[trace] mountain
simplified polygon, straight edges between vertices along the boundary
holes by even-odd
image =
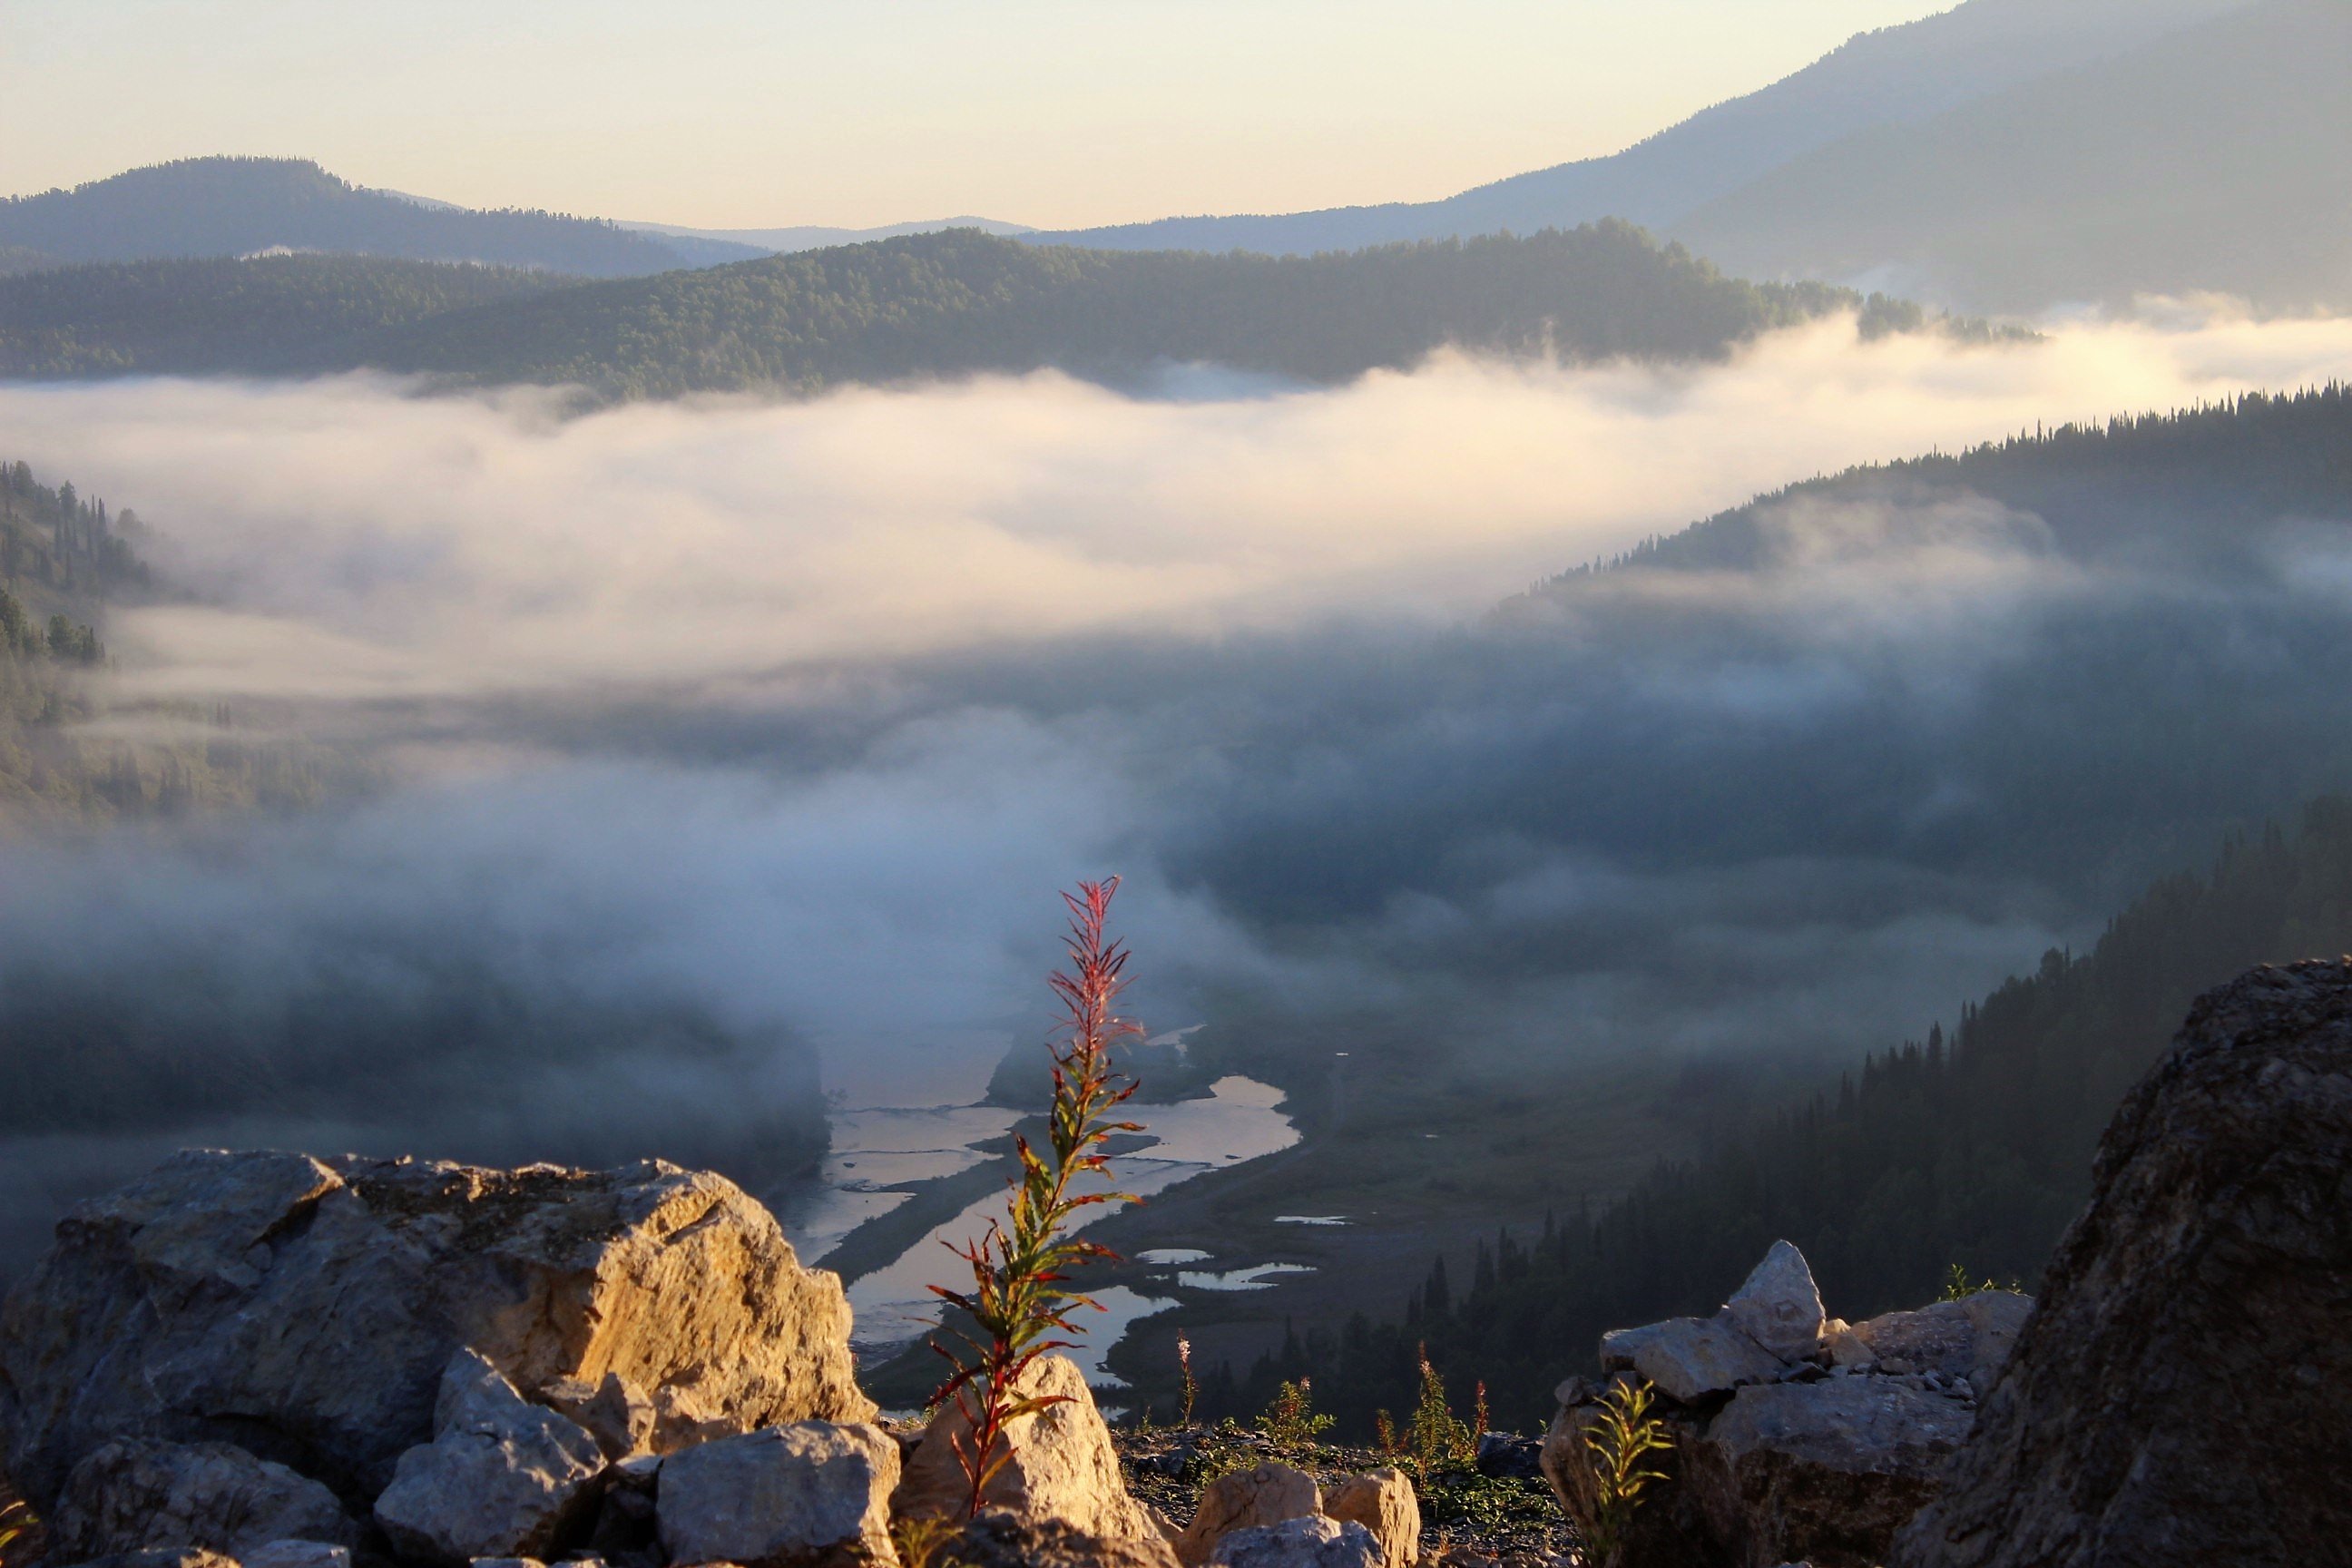
[[[1951,11],[1914,23],[1860,35],[1813,65],[1759,91],[1717,105],[1614,155],[1570,163],[1496,182],[1440,201],[1329,209],[1293,215],[1181,218],[1041,236],[1045,242],[1116,248],[1246,248],[1286,255],[1416,239],[1572,226],[1611,216],[1668,230],[1685,214],[1810,153],[1858,132],[1918,122],[2045,75],[2105,59],[2179,29],[2242,8],[2249,0],[1971,0]]]
[[[373,332],[459,309],[524,299],[563,287],[569,280],[543,271],[346,256],[282,255],[241,259],[209,258],[95,265],[0,277],[0,376],[54,378],[133,374],[270,374],[311,365],[353,353],[350,345]]]
[[[0,247],[22,247],[67,263],[244,256],[280,249],[493,264],[597,277],[637,276],[759,254],[756,247],[719,247],[708,240],[673,242],[607,222],[528,210],[473,211],[354,186],[306,160],[207,157],[153,165],[66,189],[0,200]]]
[[[1180,363],[1315,382],[1340,381],[1377,367],[1406,367],[1443,346],[1565,359],[1705,357],[1770,328],[1867,304],[1871,330],[1916,323],[1916,310],[1815,285],[1750,286],[1621,224],[1562,233],[1401,247],[1310,258],[1107,252],[1034,246],[960,229],[635,281],[597,284],[430,319],[372,337],[354,356],[320,362],[322,369],[360,364],[483,382],[575,383],[614,398],[751,389],[812,393],[835,384],[1057,368],[1080,375],[1125,382]]]
[[[968,216],[937,220],[909,222],[864,228],[852,228],[804,226],[768,228],[702,229],[654,223],[623,222],[622,227],[663,237],[672,243],[697,241],[779,254],[953,229],[972,229],[996,237],[1013,237],[1037,232],[1026,226]]]
[[[1727,266],[1754,275],[1866,278],[1976,310],[2026,310],[2063,301],[2121,301],[2138,292],[2226,291],[2280,310],[2352,302],[2352,10],[2335,0],[2268,0],[2252,8],[2165,37],[2104,62],[2047,76],[1914,124],[1885,127],[1813,152],[1676,221],[1671,231]]]

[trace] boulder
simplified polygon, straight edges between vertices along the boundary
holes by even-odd
[[[1947,1470],[1943,1493],[1900,1536],[1891,1561],[1909,1568],[2071,1568],[2095,1563],[2298,1564],[2344,1562],[2352,1533],[2352,1408],[2340,1395],[2352,1383],[2352,1212],[2347,1203],[2346,1151],[2352,1148],[2352,959],[2257,970],[2199,1000],[2172,1047],[2126,1099],[2101,1141],[2089,1205],[2061,1241],[2012,1355],[1986,1394],[1975,1433]]]
[[[874,1425],[801,1422],[713,1441],[667,1458],[660,1471],[657,1509],[660,1542],[669,1562],[683,1563],[726,1562],[750,1568],[786,1568],[863,1560],[892,1561],[889,1500],[900,1476],[899,1447],[887,1433]]]
[[[1981,1381],[2004,1364],[2033,1302],[2032,1298],[2010,1291],[1986,1290],[1956,1301],[1940,1301],[1918,1310],[1888,1313],[1853,1326],[1849,1333],[1864,1352],[1864,1358],[1895,1373],[1934,1372],[1950,1377]]]
[[[352,1552],[345,1545],[299,1539],[270,1542],[240,1555],[241,1568],[352,1568]]]
[[[1362,1525],[1379,1544],[1383,1568],[1410,1568],[1419,1556],[1422,1522],[1416,1494],[1410,1479],[1395,1467],[1385,1467],[1337,1482],[1323,1494],[1323,1511],[1329,1519]]]
[[[1210,1562],[1220,1542],[1231,1532],[1275,1524],[1286,1520],[1321,1514],[1322,1509],[1318,1485],[1310,1476],[1290,1467],[1268,1459],[1246,1470],[1235,1470],[1213,1479],[1202,1489],[1192,1520],[1174,1543],[1179,1557],[1187,1566]]]
[[[1939,1469],[1968,1435],[1975,1414],[1971,1405],[1887,1378],[1853,1377],[1813,1383],[1743,1387],[1718,1415],[1680,1440],[1680,1505],[1699,1514],[1707,1537],[1735,1568],[1764,1568],[1801,1559],[1818,1568],[1875,1568],[1899,1529],[1935,1494]]]
[[[656,1408],[642,1389],[615,1373],[608,1372],[600,1384],[572,1378],[555,1379],[539,1393],[539,1402],[568,1416],[589,1431],[607,1458],[615,1461],[652,1453],[656,1426]]]
[[[1083,1534],[1117,1539],[1160,1540],[1160,1532],[1150,1514],[1128,1491],[1109,1433],[1077,1366],[1063,1356],[1045,1356],[1033,1363],[1014,1389],[1019,1397],[1055,1399],[1059,1402],[1013,1423],[1005,1436],[1008,1458],[983,1494],[983,1507],[1003,1509],[1024,1520],[1057,1520]],[[957,1403],[951,1400],[935,1415],[909,1458],[892,1504],[893,1513],[911,1517],[963,1517],[970,1488],[954,1445],[971,1430]]]
[[[1474,1467],[1479,1474],[1494,1479],[1542,1479],[1540,1465],[1542,1440],[1510,1433],[1490,1431],[1479,1435],[1475,1450]]]
[[[0,1308],[0,1420],[8,1471],[38,1509],[51,1506],[67,1472],[81,1456],[114,1437],[232,1442],[354,1495],[373,1495],[404,1451],[430,1439],[437,1379],[457,1350],[475,1347],[529,1395],[572,1380],[601,1387],[609,1373],[645,1391],[692,1388],[697,1421],[739,1431],[809,1416],[863,1420],[874,1408],[856,1388],[847,1345],[849,1312],[836,1277],[803,1268],[768,1211],[723,1178],[649,1161],[597,1173],[542,1166],[499,1172],[439,1163],[190,1150],[121,1190],[77,1207],[58,1226],[55,1247]]]
[[[1772,1381],[1786,1370],[1786,1363],[1762,1347],[1725,1317],[1674,1319],[1654,1326],[1631,1346],[1630,1369],[1656,1386],[1661,1393],[1684,1405],[1695,1404],[1748,1384]]]
[[[1381,1546],[1362,1525],[1316,1515],[1292,1518],[1276,1523],[1235,1531],[1221,1540],[1211,1562],[1222,1568],[1379,1568],[1383,1560]]]
[[[413,1447],[398,1458],[394,1480],[374,1501],[374,1517],[396,1550],[404,1556],[456,1565],[480,1557],[544,1556],[572,1526],[584,1523],[604,1468],[603,1454],[587,1430],[555,1412],[527,1403],[487,1359],[469,1351],[460,1352],[445,1373],[438,1402],[438,1433],[431,1442]]]
[[[1819,1344],[1824,1320],[1822,1298],[1802,1252],[1792,1244],[1783,1239],[1775,1244],[1723,1309],[1731,1321],[1759,1345],[1786,1362],[1811,1355]]]
[[[1056,1520],[1027,1520],[1006,1510],[990,1510],[970,1522],[936,1561],[951,1560],[963,1568],[1179,1568],[1178,1559],[1166,1541],[1134,1537],[1108,1538],[1089,1535]]]
[[[233,1446],[220,1443],[181,1445],[134,1439],[100,1445],[69,1471],[51,1521],[57,1551],[78,1560],[161,1547],[196,1546],[236,1557],[281,1539],[302,1538],[350,1547],[360,1541],[358,1526],[328,1488]]]

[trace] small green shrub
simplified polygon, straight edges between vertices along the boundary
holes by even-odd
[[[1337,1424],[1332,1416],[1316,1414],[1312,1408],[1311,1379],[1304,1378],[1296,1383],[1283,1382],[1258,1422],[1259,1431],[1277,1446],[1298,1447],[1312,1443],[1320,1434]]]
[[[1476,1434],[1451,1413],[1443,1379],[1428,1360],[1425,1344],[1420,1348],[1419,1363],[1421,1381],[1418,1403],[1410,1418],[1405,1436],[1405,1448],[1425,1476],[1447,1463],[1466,1464],[1475,1458]]]
[[[1647,1380],[1631,1384],[1616,1383],[1601,1398],[1600,1417],[1583,1433],[1584,1445],[1591,1458],[1596,1497],[1595,1516],[1585,1535],[1595,1568],[1617,1568],[1622,1563],[1626,1533],[1649,1484],[1667,1479],[1665,1473],[1643,1466],[1646,1456],[1673,1448],[1663,1422],[1650,1415],[1654,1391]]]

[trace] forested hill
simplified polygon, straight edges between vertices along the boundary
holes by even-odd
[[[1786,520],[1844,509],[1882,509],[1888,516],[1930,516],[1937,501],[1979,497],[2046,525],[2054,548],[2077,561],[2166,550],[2244,562],[2250,531],[2303,511],[2343,518],[2352,508],[2352,385],[2334,384],[2281,395],[2254,394],[2186,411],[2117,417],[2103,425],[2067,425],[1947,454],[1865,466],[1791,485],[1639,546],[1601,566],[1601,571],[1749,571],[1770,565],[1789,541]],[[1507,618],[1547,599],[1574,594],[1594,569],[1576,568],[1502,609]]]
[[[1558,1214],[1541,1233],[1481,1245],[1470,1279],[1448,1279],[1442,1261],[1387,1324],[1358,1318],[1340,1335],[1297,1338],[1235,1384],[1217,1379],[1209,1415],[1260,1409],[1279,1380],[1311,1374],[1318,1405],[1367,1430],[1374,1409],[1410,1407],[1420,1345],[1457,1390],[1483,1379],[1503,1426],[1527,1428],[1549,1416],[1549,1391],[1570,1373],[1591,1373],[1601,1331],[1677,1314],[1710,1312],[1777,1238],[1794,1240],[1811,1262],[1832,1312],[1853,1320],[1932,1299],[1954,1266],[1974,1279],[2031,1282],[2086,1195],[2095,1141],[2126,1090],[2160,1055],[2196,994],[2258,963],[2352,952],[2352,799],[2315,803],[2291,835],[2275,827],[2226,844],[2210,872],[2162,880],[2114,920],[2090,953],[2049,952],[2032,974],[2013,978],[1960,1015],[1957,1028],[1874,1055],[1805,1103],[1773,1115],[1689,1163],[1662,1166],[1606,1209]]]
[[[370,334],[446,312],[536,296],[572,281],[542,271],[360,257],[283,255],[243,259],[184,259],[98,265],[0,277],[0,376],[49,378],[131,374],[268,374],[292,371],[353,355]]]
[[[68,188],[0,200],[0,247],[17,247],[68,263],[242,256],[280,249],[525,267],[593,277],[636,276],[758,254],[758,248],[636,232],[606,221],[522,209],[479,211],[423,203],[355,186],[306,160],[205,156],[146,167]]]
[[[1616,355],[1680,359],[1708,356],[1760,331],[1865,302],[1853,292],[1813,284],[1751,285],[1619,222],[1526,237],[1405,245],[1300,258],[1181,252],[1112,253],[1034,246],[964,229],[591,288],[428,321],[371,344],[373,363],[480,380],[582,384],[612,396],[642,397],[761,387],[809,394],[835,384],[1055,367],[1118,381],[1170,363],[1197,363],[1313,382],[1339,382],[1375,368],[1409,366],[1442,346],[1581,361]],[[1908,321],[1901,306],[1882,300],[1872,319],[1880,325]]]

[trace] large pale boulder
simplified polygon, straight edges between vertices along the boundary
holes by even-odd
[[[812,1420],[715,1440],[666,1458],[659,1477],[657,1510],[661,1542],[669,1562],[690,1564],[724,1562],[753,1568],[814,1568],[817,1564],[896,1561],[889,1533],[889,1500],[901,1474],[898,1447],[889,1434],[870,1424],[839,1425]]]
[[[1086,1534],[1059,1521],[1024,1519],[1006,1510],[989,1510],[969,1523],[951,1542],[940,1560],[950,1560],[961,1568],[1181,1568],[1172,1550],[1165,1540],[1134,1537],[1106,1538]]]
[[[1223,1537],[1239,1531],[1272,1525],[1289,1519],[1317,1515],[1323,1511],[1318,1488],[1313,1478],[1289,1466],[1270,1460],[1215,1478],[1202,1489],[1193,1518],[1174,1542],[1179,1558],[1188,1565],[1208,1563]]]
[[[462,1352],[445,1373],[439,1399],[438,1433],[431,1442],[410,1448],[398,1458],[393,1481],[374,1501],[374,1518],[402,1555],[456,1565],[486,1557],[544,1556],[573,1527],[583,1524],[605,1463],[590,1433],[554,1411],[527,1403],[492,1364],[473,1352]]]
[[[1322,1510],[1329,1519],[1363,1525],[1380,1546],[1382,1568],[1410,1568],[1419,1556],[1422,1522],[1417,1498],[1411,1479],[1395,1467],[1382,1467],[1363,1475],[1342,1479],[1323,1491]]]
[[[1898,1373],[1932,1372],[1974,1382],[1988,1378],[2004,1363],[2033,1304],[2032,1298],[2010,1291],[1986,1289],[1958,1300],[1940,1301],[1915,1310],[1891,1312],[1852,1326],[1850,1332],[1879,1367]]]
[[[1819,1344],[1825,1316],[1818,1288],[1801,1250],[1783,1239],[1776,1243],[1725,1306],[1726,1316],[1753,1342],[1786,1362],[1811,1355]]]
[[[278,1540],[300,1537],[350,1547],[359,1542],[359,1530],[333,1492],[319,1483],[226,1443],[180,1445],[136,1439],[104,1444],[82,1458],[68,1474],[51,1521],[58,1552],[73,1561],[159,1547],[199,1547],[237,1557]]]
[[[1108,1431],[1077,1366],[1063,1356],[1045,1356],[1033,1363],[1015,1388],[1017,1397],[1055,1399],[1059,1402],[1013,1423],[1004,1439],[1008,1458],[983,1493],[983,1507],[1005,1510],[1022,1520],[1055,1519],[1085,1534],[1110,1538],[1160,1539],[1160,1532],[1148,1511],[1129,1493]],[[910,1457],[892,1504],[893,1512],[910,1517],[963,1517],[970,1487],[954,1446],[971,1431],[959,1405],[951,1400],[935,1415]]]
[[[1235,1531],[1222,1539],[1211,1562],[1220,1568],[1381,1568],[1381,1547],[1363,1526],[1318,1515],[1295,1517],[1276,1523]]]
[[[1619,1338],[1615,1350],[1629,1352],[1630,1369],[1680,1404],[1696,1404],[1748,1384],[1769,1382],[1787,1371],[1786,1363],[1766,1350],[1726,1317],[1680,1318],[1650,1326],[1638,1339]]]
[[[2101,1141],[2090,1205],[2058,1245],[2038,1304],[2004,1370],[1991,1381],[1974,1435],[1948,1468],[1943,1493],[1904,1532],[1890,1561],[1914,1568],[2058,1568],[2189,1563],[2207,1568],[2346,1562],[2352,1536],[2352,1204],[2347,1204],[2347,1150],[2352,1150],[2352,959],[2257,970],[2199,1000],[2169,1052],[2129,1095]]]
[[[457,1349],[478,1348],[529,1397],[574,1382],[600,1388],[611,1373],[641,1391],[690,1390],[696,1430],[742,1431],[797,1418],[866,1419],[874,1408],[856,1388],[847,1345],[849,1312],[836,1277],[803,1268],[770,1214],[724,1178],[650,1161],[602,1173],[539,1166],[503,1172],[437,1163],[191,1150],[117,1193],[80,1205],[58,1225],[56,1247],[0,1309],[0,1416],[8,1471],[38,1507],[47,1506],[75,1460],[113,1437],[231,1441],[349,1492],[368,1496],[389,1481],[396,1457],[430,1437],[437,1379]]]
[[[1680,1444],[1680,1480],[1685,1504],[1704,1517],[1707,1534],[1737,1568],[1764,1568],[1801,1559],[1818,1568],[1875,1568],[1896,1532],[1935,1492],[1939,1470],[1968,1434],[1975,1414],[1971,1405],[1888,1378],[1848,1377],[1819,1383],[1746,1386],[1701,1429],[1686,1434]]]

